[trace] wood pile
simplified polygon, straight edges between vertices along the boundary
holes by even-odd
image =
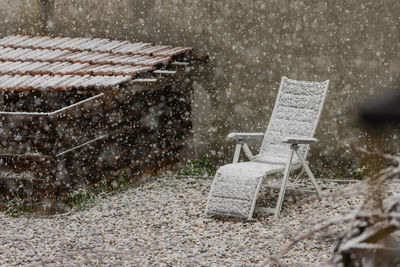
[[[186,144],[191,134],[191,109],[192,87],[191,72],[194,62],[202,60],[188,47],[159,46],[147,43],[111,40],[100,38],[79,38],[23,35],[14,35],[0,39],[0,199],[5,200],[15,197],[36,202],[55,202],[65,200],[73,190],[93,185],[106,178],[113,177],[127,169],[137,170],[159,164],[166,159],[174,157]]]

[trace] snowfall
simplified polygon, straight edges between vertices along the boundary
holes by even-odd
[[[50,216],[25,215],[17,217],[11,217],[4,212],[0,213],[0,261],[4,266],[21,265],[79,266],[83,265],[118,266],[192,266],[196,265],[209,266],[217,265],[222,266],[267,266],[272,264],[271,257],[275,256],[295,237],[307,233],[329,218],[346,214],[357,208],[363,198],[361,182],[353,183],[345,183],[326,180],[320,181],[324,194],[320,201],[314,194],[297,194],[289,190],[286,197],[280,219],[275,219],[270,215],[256,215],[252,221],[241,221],[224,218],[209,217],[204,214],[205,207],[212,180],[208,178],[184,177],[158,177],[138,186],[100,196],[89,207],[79,211],[73,209],[67,213]],[[282,263],[301,265],[320,264],[329,260],[337,240],[326,233],[320,233],[314,238],[306,239],[298,244],[281,259]],[[400,182],[393,181],[388,186],[389,194],[400,193]],[[261,201],[267,201],[273,190],[268,184],[262,191]],[[329,232],[341,232],[347,225],[341,224],[329,228]]]

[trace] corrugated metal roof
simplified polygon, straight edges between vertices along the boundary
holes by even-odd
[[[171,62],[172,57],[186,53],[193,49],[189,47],[178,47],[159,45],[154,45],[147,43],[112,40],[101,38],[82,38],[39,36],[17,34],[0,39],[0,90],[70,90],[74,88],[108,88],[131,80],[140,73],[152,71]]]

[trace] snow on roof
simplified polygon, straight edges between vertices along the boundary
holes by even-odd
[[[108,88],[131,80],[139,74],[152,71],[169,64],[173,57],[192,51],[191,47],[177,47],[161,45],[153,45],[149,43],[123,41],[100,38],[77,38],[67,37],[37,36],[21,34],[17,34],[0,39],[0,90],[70,90],[74,88],[85,88],[89,87],[102,88]]]

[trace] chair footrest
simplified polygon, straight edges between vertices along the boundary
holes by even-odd
[[[258,191],[260,187],[262,179],[262,174],[252,172],[252,167],[258,165],[253,163],[249,163],[245,164],[233,164],[232,168],[236,168],[236,171],[227,170],[223,167],[218,170],[214,179],[214,181],[209,194],[208,201],[206,209],[206,213],[210,215],[217,215],[228,216],[246,219],[251,219],[253,213]],[[241,166],[246,166],[242,168]],[[268,168],[273,168],[269,166]]]
[[[228,198],[210,197],[208,203],[206,214],[211,215],[216,215],[234,217],[238,218],[247,219],[250,217],[252,201],[248,200]]]

